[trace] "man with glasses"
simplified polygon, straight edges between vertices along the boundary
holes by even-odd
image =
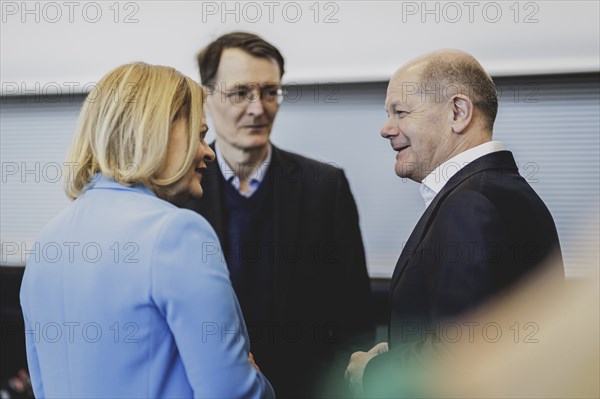
[[[251,340],[251,350],[258,365],[272,383],[278,397],[313,397],[327,394],[323,384],[328,375],[342,379],[345,364],[351,352],[349,345],[371,337],[370,290],[356,205],[343,170],[277,148],[269,142],[272,127],[283,98],[281,79],[284,72],[284,59],[275,47],[256,35],[237,32],[221,36],[202,50],[197,57],[202,83],[207,93],[205,106],[215,128],[216,140],[212,145],[217,157],[203,176],[204,197],[188,205],[207,218],[215,229],[222,245],[233,286],[240,302]],[[337,362],[340,366],[333,374],[328,374]]]

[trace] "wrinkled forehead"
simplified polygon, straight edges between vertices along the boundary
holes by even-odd
[[[263,85],[269,83],[280,83],[280,69],[277,61],[271,58],[254,56],[240,49],[230,48],[223,51],[216,76],[217,82],[223,82],[229,85],[240,84],[238,85],[256,84]]]
[[[388,85],[386,96],[386,109],[399,104],[404,105],[412,103],[421,98],[421,83],[419,70],[414,68],[403,68],[394,73]]]

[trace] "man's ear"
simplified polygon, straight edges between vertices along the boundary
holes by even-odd
[[[457,94],[452,97],[450,101],[453,115],[452,122],[452,127],[454,132],[460,134],[464,132],[471,122],[473,115],[473,104],[471,100],[468,96],[461,94]]]

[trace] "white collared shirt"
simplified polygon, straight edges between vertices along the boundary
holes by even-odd
[[[240,189],[240,181],[235,169],[242,167],[241,165],[235,165],[233,170],[229,165],[222,155],[219,148],[218,141],[215,145],[216,161],[226,181],[230,183],[242,196],[249,198],[254,194],[262,182],[270,164],[272,155],[272,147],[269,142],[267,155],[265,159],[256,170],[253,176],[250,177],[248,183],[249,192],[242,192]]]
[[[453,176],[464,167],[470,163],[483,156],[492,153],[505,150],[505,145],[500,141],[490,141],[477,146],[463,152],[451,158],[440,165],[424,178],[420,186],[419,190],[427,208],[449,180]]]

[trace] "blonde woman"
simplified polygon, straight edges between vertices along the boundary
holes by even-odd
[[[105,76],[86,98],[67,162],[66,195],[74,201],[42,231],[35,245],[41,252],[28,258],[21,290],[21,302],[25,319],[29,368],[36,397],[84,398],[239,397],[271,397],[273,393],[271,386],[252,361],[245,326],[214,231],[203,217],[174,205],[202,195],[201,179],[207,163],[216,157],[204,140],[207,128],[203,118],[203,93],[200,85],[171,68],[137,63],[119,67]]]

